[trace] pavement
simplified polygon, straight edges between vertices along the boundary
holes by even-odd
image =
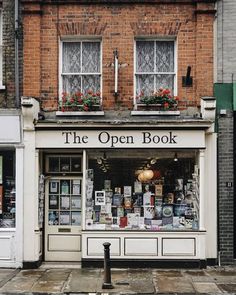
[[[30,270],[10,269],[0,268],[0,294],[16,294],[39,295],[56,294],[54,295],[69,294],[73,295],[80,294],[100,295],[125,294],[180,294],[184,295],[199,294],[236,294],[236,267],[209,267],[206,269],[120,269],[111,269],[111,281],[114,289],[102,289],[104,278],[104,274],[103,269],[93,269],[74,267],[72,268],[63,266],[53,267],[46,264],[37,269]]]

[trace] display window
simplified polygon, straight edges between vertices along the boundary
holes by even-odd
[[[165,150],[155,150],[149,149],[135,150],[104,150],[103,151],[93,150],[88,150],[88,165],[86,173],[86,199],[85,226],[87,230],[150,230],[154,231],[169,230],[187,230],[189,231],[198,230],[199,224],[199,179],[198,150],[183,150],[179,151]]]
[[[16,209],[15,204],[16,200],[15,179],[15,151],[0,151],[0,228],[10,228],[15,227],[15,214]]]

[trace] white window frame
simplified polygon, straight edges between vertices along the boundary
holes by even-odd
[[[136,79],[137,75],[141,74],[154,75],[154,87],[156,84],[156,80],[155,76],[157,75],[172,74],[174,77],[174,86],[173,95],[176,96],[177,94],[177,42],[176,38],[161,38],[157,37],[155,38],[137,37],[134,41],[134,88],[133,92],[134,94],[133,98],[134,97],[133,101],[134,105],[137,105],[136,96],[136,92],[137,88]],[[156,49],[155,51],[156,46],[156,42],[161,41],[166,41],[173,42],[174,44],[174,71],[172,72],[157,72],[156,69],[156,65],[154,62],[154,72],[137,72],[136,55],[136,45],[138,41],[153,41],[154,43],[154,60],[155,62],[156,54]]]
[[[82,39],[78,38],[68,37],[66,38],[61,38],[59,41],[59,101],[63,100],[62,99],[63,85],[63,76],[66,75],[76,75],[80,76],[87,75],[96,75],[100,77],[100,85],[101,103],[102,106],[102,42],[101,38],[84,38]],[[99,42],[100,44],[100,72],[96,73],[81,73],[83,72],[77,73],[64,73],[62,72],[63,64],[63,43],[67,43],[69,42],[77,42],[82,44],[84,42]],[[80,49],[81,51],[80,57],[81,59],[81,66],[82,64],[82,45]],[[81,89],[83,89],[82,86],[82,81],[81,84]]]

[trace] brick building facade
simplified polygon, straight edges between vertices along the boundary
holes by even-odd
[[[67,1],[67,5],[57,1],[22,1],[24,13],[24,95],[37,97],[41,100],[43,109],[49,111],[58,109],[58,99],[60,95],[58,87],[59,55],[59,39],[66,36],[93,37],[98,36],[102,37],[102,83],[103,107],[107,110],[116,108],[113,93],[114,68],[112,67],[113,59],[113,51],[117,48],[119,55],[119,61],[121,65],[119,73],[119,107],[132,110],[134,91],[133,87],[134,71],[134,39],[139,36],[158,37],[156,36],[177,38],[178,45],[177,52],[177,87],[181,105],[199,107],[201,96],[213,96],[213,39],[214,1],[179,1],[179,5],[169,0],[165,5],[163,1],[112,1],[96,1],[86,5],[86,1],[79,4]],[[189,64],[192,68],[193,87],[182,88],[182,76],[185,76]]]
[[[196,0],[108,1],[102,0],[86,1],[22,0],[24,45],[23,56],[23,97],[22,101],[24,150],[25,156],[24,167],[25,175],[33,175],[25,181],[24,206],[29,215],[24,217],[24,267],[39,265],[43,261],[82,261],[82,266],[93,265],[100,266],[103,254],[103,242],[109,241],[111,245],[111,257],[115,266],[161,266],[176,265],[204,267],[208,264],[215,264],[217,259],[216,160],[216,135],[214,130],[215,102],[213,95],[213,41],[215,6],[213,0]],[[89,110],[89,101],[99,98],[98,109]],[[153,92],[157,93],[158,99],[153,102]]]

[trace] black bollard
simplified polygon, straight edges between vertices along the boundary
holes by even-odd
[[[104,250],[104,281],[102,287],[102,289],[112,289],[113,287],[112,283],[111,282],[111,277],[110,260],[110,250],[109,248],[111,244],[109,242],[105,242],[104,244],[103,242]]]

